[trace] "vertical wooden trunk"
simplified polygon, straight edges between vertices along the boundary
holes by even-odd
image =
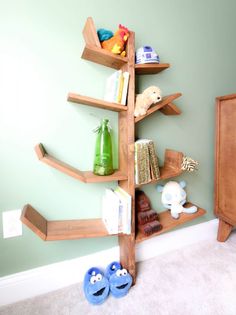
[[[130,32],[129,38],[126,51],[127,51],[128,63],[121,69],[124,71],[128,71],[130,76],[129,81],[128,95],[127,104],[127,112],[119,112],[119,157],[120,169],[126,172],[128,176],[128,180],[119,181],[119,185],[129,193],[132,197],[132,210],[131,235],[119,235],[120,255],[120,259],[122,266],[128,269],[133,278],[135,283],[135,238],[135,195],[134,172],[134,136],[135,131],[134,124],[134,118],[135,88],[135,74],[134,70],[135,60],[135,37],[134,32]]]

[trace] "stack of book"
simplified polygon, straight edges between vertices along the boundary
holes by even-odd
[[[131,234],[131,201],[132,199],[130,195],[120,187],[118,186],[115,190],[111,189],[106,189],[102,201],[102,219],[104,223],[109,234],[117,234],[122,233],[127,234]]]
[[[152,140],[144,139],[142,139],[135,142],[135,182],[137,185],[142,184],[148,183],[152,180],[156,180],[160,179],[160,173],[158,161],[158,158],[155,150],[154,143]]]
[[[109,102],[116,103],[123,105],[126,105],[127,93],[128,92],[129,74],[128,72],[122,72],[122,70],[117,70],[119,71],[115,71],[112,75],[107,78],[106,82],[104,100]]]
[[[158,231],[162,229],[162,226],[158,220],[158,215],[156,211],[152,209],[151,208],[150,200],[149,199],[143,191],[137,190],[139,191],[136,191],[135,199],[136,217],[136,225],[138,229],[143,235],[148,236],[149,236]]]

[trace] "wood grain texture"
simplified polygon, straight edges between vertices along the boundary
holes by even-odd
[[[127,180],[123,181],[119,181],[119,185],[131,195],[132,199],[132,212],[131,231],[131,235],[119,235],[120,255],[120,259],[121,263],[124,268],[128,269],[133,278],[133,283],[135,283],[136,276],[135,259],[135,211],[135,196],[134,173],[134,139],[135,135],[134,120],[133,111],[134,113],[135,91],[135,74],[134,70],[135,50],[135,46],[134,42],[135,36],[134,32],[130,32],[130,34],[127,45],[126,50],[128,60],[127,64],[123,65],[122,71],[128,71],[130,76],[129,79],[129,83],[127,101],[127,113],[121,112],[119,114],[119,163],[120,167],[128,176]]]
[[[45,240],[46,240],[47,234],[47,220],[32,207],[32,206],[28,204],[24,206],[21,217],[21,221],[27,226],[42,239]]]
[[[232,229],[232,227],[236,225],[236,199],[235,195],[236,187],[236,183],[233,176],[236,174],[236,166],[235,162],[236,156],[236,123],[235,125],[236,117],[236,94],[231,94],[216,98],[216,122],[215,145],[215,177],[214,188],[215,192],[214,201],[214,209],[215,215],[219,217],[219,226],[217,239],[220,241],[225,241],[228,237]]]
[[[94,172],[88,171],[81,171],[68,164],[61,161],[55,158],[48,154],[42,144],[38,144],[35,148],[36,153],[41,162],[42,162],[72,177],[85,183],[98,183],[114,181],[123,180],[127,179],[127,175],[123,173],[123,172],[119,170],[114,170],[116,171],[112,174],[108,176],[99,176],[92,173]]]
[[[139,232],[137,233],[136,238],[136,243],[139,243],[148,239],[154,237],[170,230],[189,221],[191,221],[205,214],[206,212],[207,211],[199,207],[197,212],[193,214],[181,213],[179,219],[174,219],[172,218],[169,210],[164,211],[160,213],[158,213],[159,217],[159,222],[160,222],[162,226],[162,230],[159,231],[147,237],[148,236],[143,235]],[[184,207],[189,207],[193,205],[192,203],[187,203]]]
[[[82,104],[94,107],[96,107],[109,110],[118,112],[123,111],[127,111],[127,106],[121,105],[117,103],[111,103],[103,100],[92,98],[87,96],[83,96],[78,94],[73,93],[69,93],[68,96],[67,100],[78,104]]]
[[[170,64],[168,63],[161,63],[159,64],[135,64],[135,73],[138,75],[145,75],[156,74],[170,67]]]
[[[86,22],[82,33],[86,44],[97,47],[97,48],[101,48],[101,46],[97,33],[95,25],[93,19],[90,17],[88,17]]]
[[[78,239],[82,238],[105,237],[110,235],[107,231],[101,219],[93,219],[71,220],[48,221],[34,209],[31,205],[28,204],[24,207],[21,218],[21,221],[36,234],[45,241],[66,240]]]
[[[221,219],[219,219],[219,224],[218,229],[217,240],[220,242],[225,242],[228,238],[233,228],[233,225],[230,224],[226,222]]]
[[[159,110],[160,110],[166,115],[177,115],[177,112],[181,113],[181,112],[177,107],[176,105],[172,104],[172,101],[176,99],[182,95],[181,93],[176,93],[168,96],[164,96],[161,102],[158,103],[150,107],[145,115],[138,117],[135,118],[135,123],[139,122],[140,121]],[[167,109],[165,111],[164,109],[167,105]]]
[[[89,45],[86,45],[84,49],[81,57],[86,60],[106,66],[112,68],[117,69],[119,69],[128,62],[126,57],[121,57],[120,55],[116,55],[104,49]]]

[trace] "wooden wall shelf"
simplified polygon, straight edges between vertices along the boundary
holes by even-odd
[[[42,144],[39,144],[35,146],[35,150],[39,160],[48,165],[64,173],[81,181],[85,183],[97,183],[115,181],[121,180],[125,180],[127,179],[127,175],[118,170],[115,171],[112,175],[106,176],[99,176],[95,175],[90,171],[81,171],[55,158],[49,155]]]
[[[102,48],[98,38],[95,26],[93,21],[91,17],[89,17],[86,22],[83,32],[84,39],[86,44],[81,57],[86,60],[106,66],[111,68],[118,69],[122,68],[128,62],[128,58],[126,57],[121,57],[120,55],[116,55]]]
[[[86,45],[83,51],[81,58],[99,64],[112,68],[117,69],[119,69],[127,63],[127,59],[126,57],[122,57],[118,55],[114,55],[114,54],[101,48],[93,47],[95,46]]]
[[[45,241],[66,240],[85,238],[101,237],[110,236],[107,231],[106,228],[101,219],[92,219],[72,220],[48,221],[30,205],[26,204],[22,212],[21,221],[42,239]]]
[[[160,167],[160,179],[156,180],[152,180],[149,182],[145,184],[135,185],[136,188],[138,188],[144,185],[150,184],[154,184],[161,180],[163,180],[171,178],[178,176],[183,172],[181,168],[181,166],[183,158],[183,153],[181,152],[175,151],[170,149],[166,149],[165,154],[164,166]]]
[[[138,232],[136,236],[136,243],[139,243],[146,240],[166,232],[181,225],[185,223],[193,220],[199,217],[204,215],[207,211],[201,208],[198,208],[198,210],[196,213],[190,214],[185,213],[181,213],[179,219],[174,219],[172,218],[169,210],[164,211],[158,214],[159,216],[159,221],[162,225],[163,229],[155,233],[148,237]],[[188,203],[187,202],[186,206],[189,207],[193,205],[194,204]]]
[[[153,63],[155,64],[136,64],[135,67],[135,73],[138,75],[145,75],[156,74],[170,67],[170,64],[168,63],[157,64]]]
[[[181,110],[175,105],[172,102],[183,94],[179,93],[176,93],[171,95],[163,97],[162,101],[150,107],[146,114],[142,116],[138,117],[135,118],[135,123],[139,122],[140,121],[157,111],[160,110],[163,114],[168,115],[177,115],[181,114]]]
[[[102,100],[89,97],[80,95],[79,94],[69,93],[68,96],[67,100],[78,104],[82,104],[86,105],[100,108],[118,112],[123,111],[127,111],[127,106],[121,105],[116,103],[112,103]]]

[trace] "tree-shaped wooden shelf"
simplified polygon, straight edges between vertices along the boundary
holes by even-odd
[[[69,93],[68,96],[67,100],[78,104],[82,104],[86,105],[100,108],[118,112],[123,111],[127,111],[127,106],[121,105],[116,103],[112,103],[102,100],[93,98],[86,96],[78,95],[80,94]]]
[[[185,213],[181,213],[179,219],[176,219],[172,218],[169,210],[164,211],[160,213],[158,213],[158,219],[162,226],[161,230],[149,236],[146,236],[139,232],[137,232],[136,239],[136,243],[139,243],[143,241],[161,234],[166,232],[181,225],[185,223],[193,220],[203,215],[207,212],[203,209],[198,207],[198,209],[196,213],[190,214]],[[193,206],[193,204],[189,203],[188,203],[184,206],[187,207]]]
[[[148,116],[159,110],[160,111],[164,114],[167,115],[177,115],[181,114],[181,110],[175,105],[172,102],[183,94],[179,93],[176,93],[168,96],[164,96],[161,102],[159,102],[154,105],[150,107],[145,115],[141,116],[135,118],[135,123],[136,123],[142,120]]]
[[[118,234],[120,250],[120,261],[123,267],[129,270],[134,282],[136,277],[135,250],[135,243],[148,238],[139,234],[135,237],[135,176],[134,172],[135,160],[134,148],[135,136],[135,124],[158,110],[167,115],[179,115],[181,112],[177,106],[173,104],[174,100],[181,96],[181,93],[177,93],[163,97],[162,101],[152,106],[144,116],[134,118],[135,98],[135,74],[140,75],[145,74],[155,74],[168,68],[170,64],[149,64],[135,65],[135,33],[130,30],[126,48],[126,57],[118,56],[110,52],[103,49],[100,44],[94,23],[91,17],[87,19],[83,32],[85,42],[85,46],[82,54],[82,58],[111,68],[123,70],[121,72],[129,72],[129,81],[127,97],[127,106],[108,102],[94,98],[72,93],[68,94],[68,101],[118,112],[118,117],[119,133],[118,142],[119,152],[118,157],[120,170],[116,170],[115,173],[109,176],[99,176],[95,175],[90,171],[82,171],[71,166],[59,160],[48,154],[42,144],[38,144],[35,148],[38,157],[41,161],[58,170],[85,183],[98,183],[103,182],[118,181],[119,186],[127,192],[132,197],[131,214],[131,234]],[[76,220],[54,221],[48,221],[31,206],[26,205],[22,214],[21,220],[33,231],[44,240],[54,240],[75,239],[91,237],[101,237],[109,235],[101,219]],[[166,179],[177,176],[182,173],[181,166],[183,155],[180,151],[166,150],[165,154],[164,165],[160,168],[161,179]],[[151,237],[162,233],[205,213],[204,209],[198,209],[197,213],[193,215],[182,214],[178,220],[175,220],[170,217],[169,211],[160,214],[160,221],[163,226],[162,231],[154,234]]]
[[[105,226],[101,219],[93,219],[71,220],[49,221],[44,218],[41,214],[34,209],[31,205],[27,204],[22,211],[21,220],[28,227],[42,239],[45,241],[64,240],[68,240],[84,238],[102,237],[109,236]]]
[[[115,171],[112,175],[106,176],[98,176],[94,174],[90,171],[81,171],[55,158],[48,154],[42,144],[39,144],[35,146],[35,150],[39,160],[48,165],[64,173],[81,181],[85,183],[91,183],[108,182],[112,181],[125,180],[127,179],[127,175],[118,170]]]
[[[160,179],[156,180],[152,180],[146,184],[153,184],[161,180],[163,180],[171,178],[178,176],[183,172],[181,168],[182,163],[183,159],[183,153],[181,152],[176,151],[168,149],[166,149],[165,154],[164,166],[160,167]],[[143,186],[144,184],[134,186],[137,188]]]

